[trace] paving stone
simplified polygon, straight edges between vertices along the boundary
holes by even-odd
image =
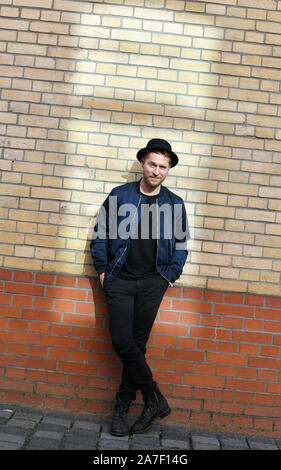
[[[61,442],[59,441],[54,440],[50,439],[44,439],[33,437],[27,445],[26,448],[28,450],[34,449],[45,450],[58,450],[60,447]]]
[[[63,427],[70,428],[72,421],[71,419],[61,418],[59,417],[48,416],[44,417],[41,423],[42,424],[49,424],[58,426]]]
[[[63,432],[59,432],[42,430],[39,430],[35,432],[34,436],[35,438],[46,439],[56,440],[60,440],[62,439],[64,434]]]
[[[250,449],[255,450],[279,450],[278,444],[274,441],[274,439],[256,436],[248,438],[248,442]]]
[[[169,450],[186,449],[191,449],[189,442],[187,440],[185,441],[178,440],[172,439],[163,439],[162,437],[162,448],[165,449]]]
[[[6,425],[7,427],[22,428],[29,429],[33,429],[36,427],[37,423],[37,422],[32,420],[18,419],[13,417],[8,421]]]
[[[247,443],[245,438],[243,439],[237,439],[225,438],[223,437],[219,440],[221,441],[222,449],[225,450],[249,450],[249,447]]]
[[[220,445],[219,441],[216,437],[206,436],[192,436],[191,438],[192,442],[192,446],[194,449],[198,448],[202,449],[202,448],[206,447],[206,448],[211,446],[212,447],[219,449]]]
[[[98,432],[100,431],[101,425],[95,422],[79,420],[78,420],[74,422],[72,429],[80,429],[93,431]]]
[[[25,436],[12,434],[6,433],[0,433],[0,443],[6,443],[23,445],[23,444],[25,440]]]
[[[98,445],[98,450],[118,450],[116,449],[124,450],[128,450],[129,448],[129,442],[127,441],[117,440],[112,438],[113,436],[112,437],[111,435],[111,439],[101,439]]]
[[[8,419],[13,415],[14,411],[9,409],[0,409],[0,418],[3,418],[3,420],[7,420]]]

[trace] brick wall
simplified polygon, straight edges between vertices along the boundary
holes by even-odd
[[[184,285],[265,294],[280,295],[281,242],[280,221],[280,158],[281,120],[280,113],[281,1],[228,0],[213,1],[149,0],[79,1],[71,0],[6,0],[1,3],[0,76],[1,94],[0,111],[1,179],[0,183],[1,211],[0,267],[62,273],[94,275],[89,249],[92,223],[100,204],[113,186],[139,178],[140,168],[134,154],[152,137],[167,137],[180,157],[180,164],[170,172],[167,185],[181,195],[186,203],[192,234],[191,253],[182,278]]]
[[[280,323],[280,298],[276,297],[178,287],[168,289],[150,337],[147,354],[155,378],[166,395],[173,410],[166,423],[246,433],[262,433],[281,436],[280,369],[281,328]],[[95,279],[86,279],[82,277],[6,270],[1,270],[0,342],[0,400],[28,405],[61,408],[65,410],[110,416],[121,372],[120,363],[112,349],[108,329],[107,310],[103,291],[99,289]],[[131,414],[136,416],[141,410],[142,397],[138,396],[137,403],[132,407]]]
[[[149,359],[159,382],[173,405],[172,422],[255,432],[279,433],[281,409],[279,399],[281,278],[280,184],[281,180],[280,35],[281,2],[274,0],[202,0],[194,1],[172,0],[2,0],[0,8],[0,314],[0,400],[108,414],[112,408],[111,400],[119,382],[120,365],[112,352],[107,329],[107,314],[103,294],[97,284],[89,249],[93,224],[100,205],[113,186],[140,178],[141,169],[134,155],[152,137],[168,138],[181,160],[170,172],[166,184],[184,199],[191,228],[190,254],[182,276],[174,288],[168,290],[150,340]]]

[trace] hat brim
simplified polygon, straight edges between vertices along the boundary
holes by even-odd
[[[177,165],[178,161],[178,156],[173,152],[158,146],[155,147],[153,146],[148,148],[146,147],[138,151],[136,156],[140,163],[142,158],[142,157],[146,155],[148,153],[152,151],[163,151],[168,152],[171,158],[171,168]]]

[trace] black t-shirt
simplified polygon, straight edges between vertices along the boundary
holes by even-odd
[[[142,204],[143,212],[137,230],[138,234],[132,235],[130,247],[125,263],[117,276],[126,279],[143,279],[151,277],[157,273],[156,266],[157,236],[156,203],[157,195],[152,196],[147,196],[146,204]]]

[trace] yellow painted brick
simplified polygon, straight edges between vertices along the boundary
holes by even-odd
[[[4,260],[3,266],[9,268],[22,269],[23,265],[24,265],[25,270],[36,271],[41,271],[42,269],[42,261],[38,260],[16,257],[5,257]]]
[[[208,205],[200,204],[196,209],[196,215],[207,216],[213,217],[217,217],[218,213],[218,206],[216,205]],[[220,217],[225,218],[233,218],[234,216],[235,210],[234,208],[226,207],[220,207],[219,209],[219,213]]]
[[[258,294],[263,295],[261,294],[267,295],[280,296],[281,294],[281,289],[280,284],[261,283],[249,282],[248,289],[250,293]]]
[[[76,259],[75,253],[68,250],[67,251],[59,250],[57,251],[56,252],[56,261],[59,261],[69,263],[75,263],[75,257]]]
[[[84,272],[84,267],[81,263],[81,265],[77,265],[72,262],[65,262],[48,261],[44,261],[43,264],[43,271],[47,272],[64,273],[74,274],[78,275],[82,275]]]

